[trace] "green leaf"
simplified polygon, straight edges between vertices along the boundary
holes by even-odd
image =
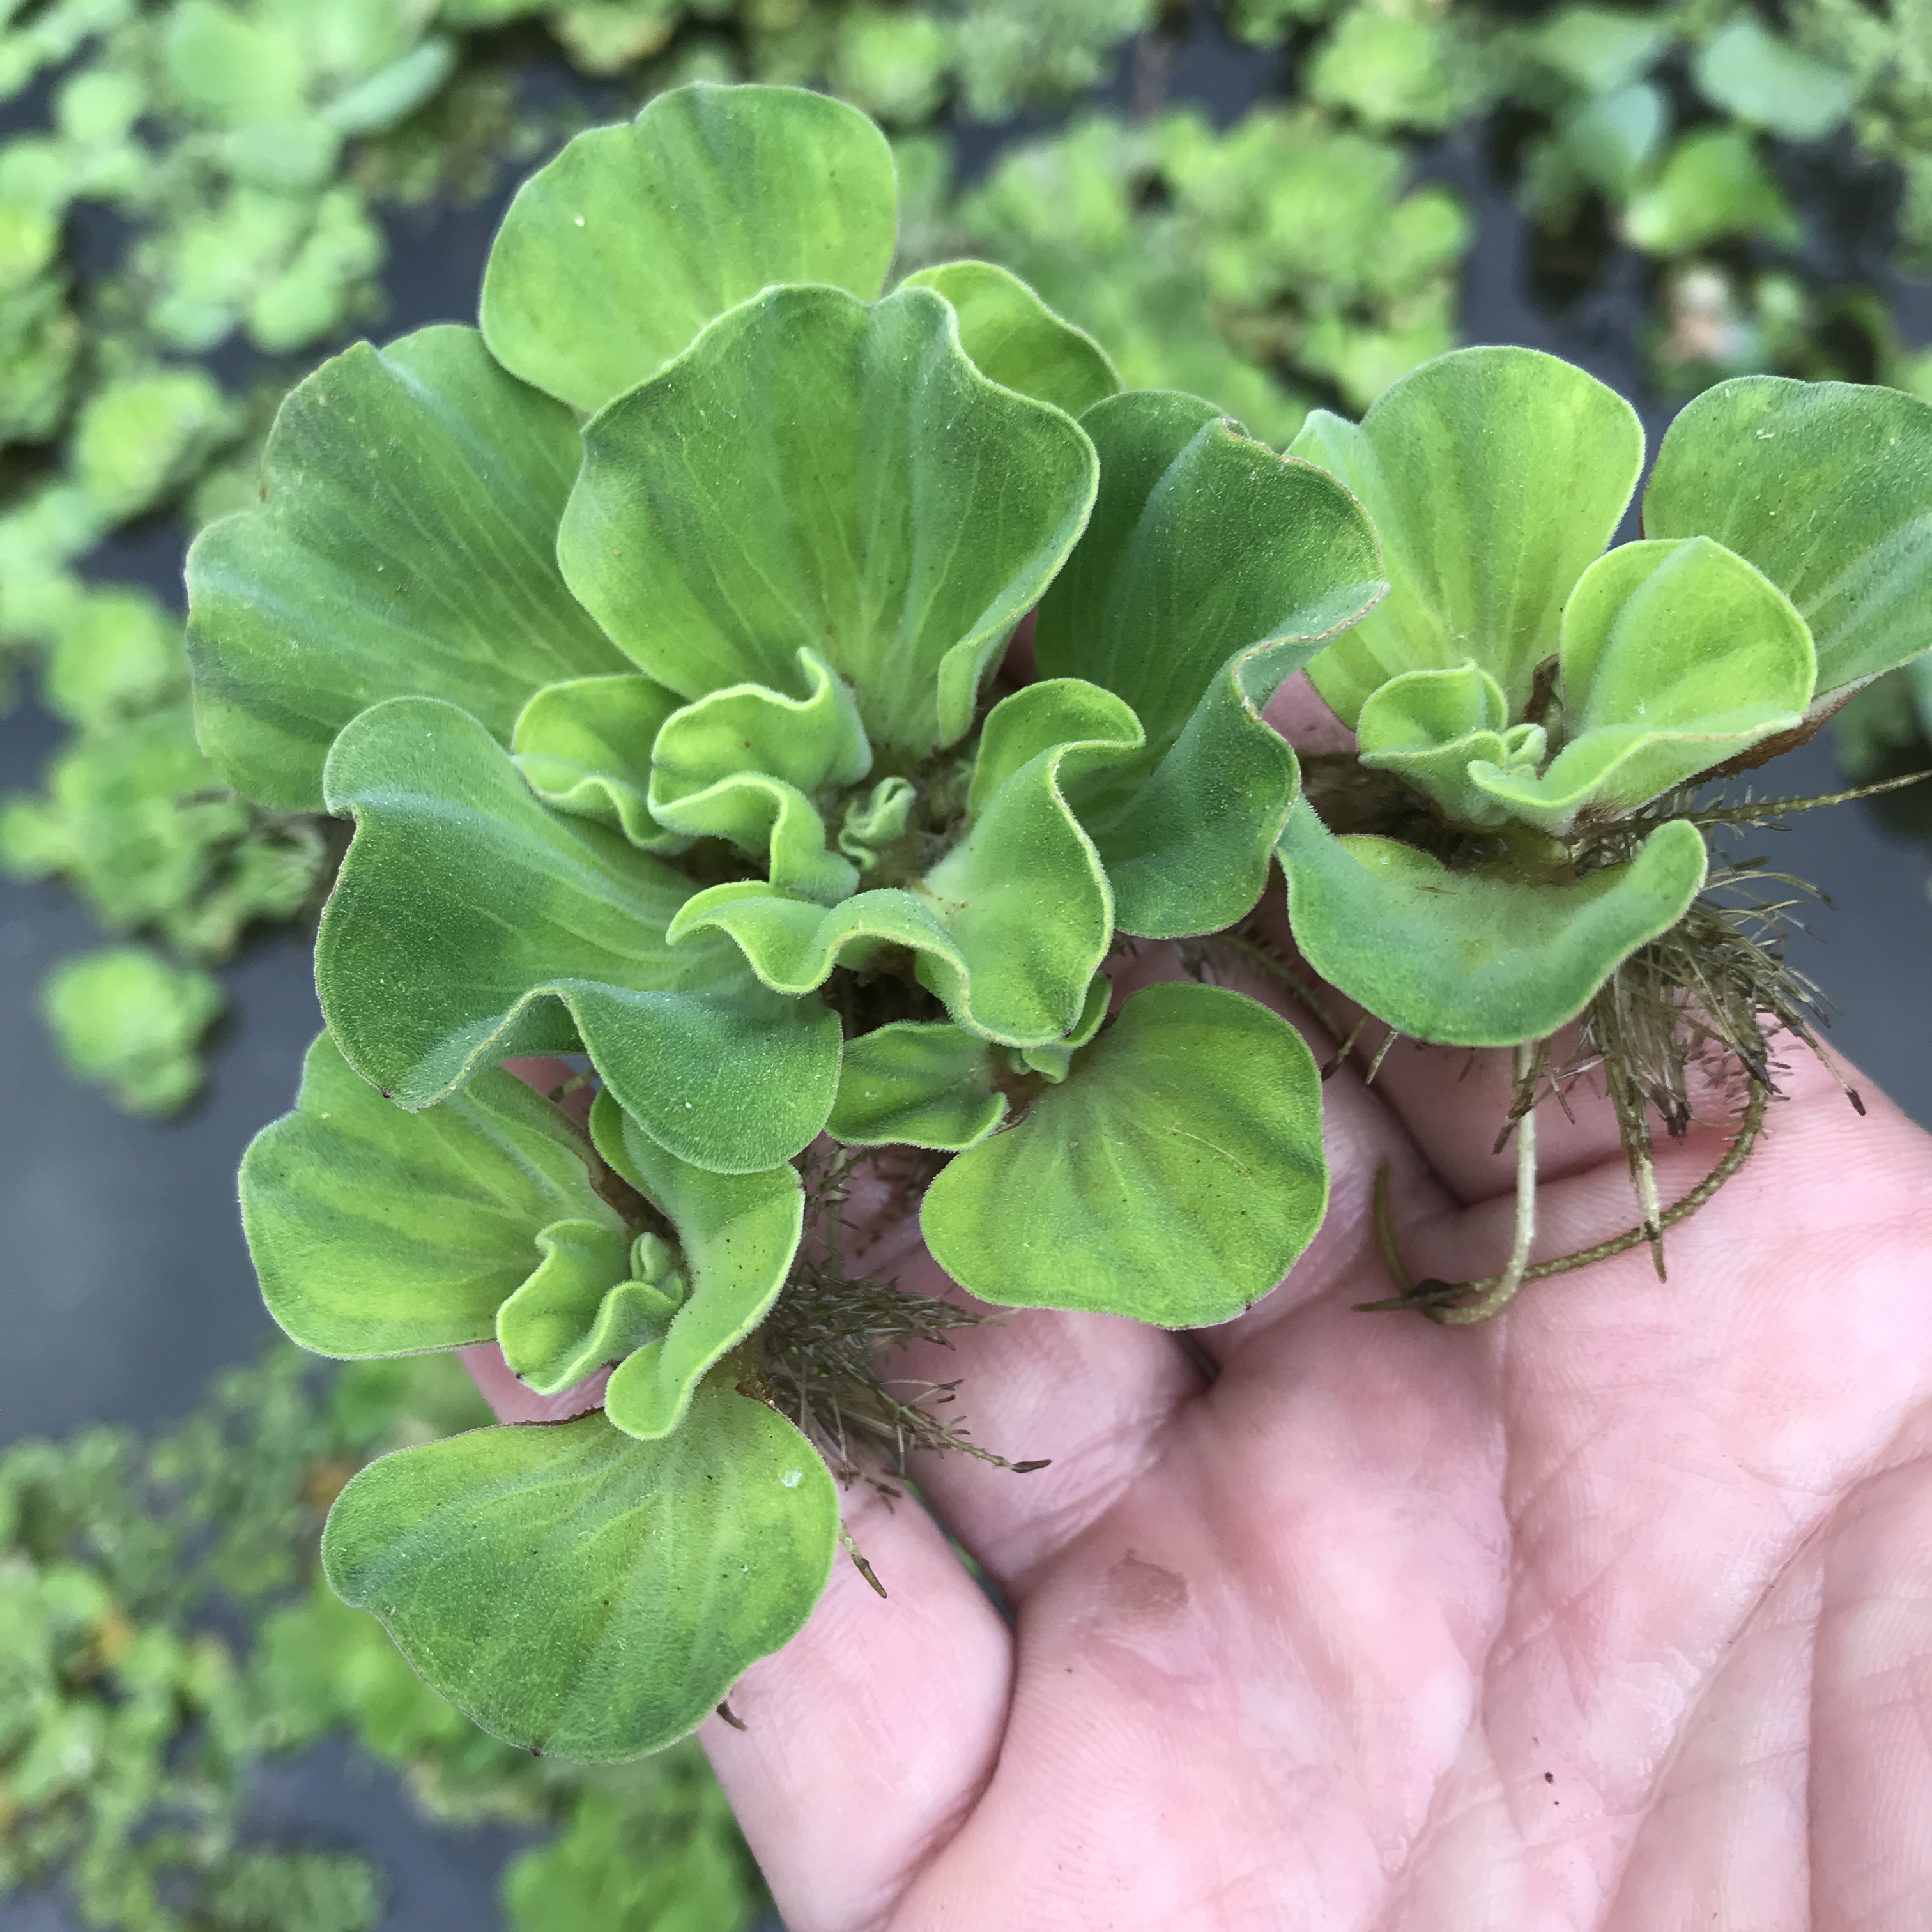
[[[842,1144],[870,1146],[900,1143],[941,1150],[964,1150],[986,1138],[1006,1116],[1009,1102],[993,1085],[996,1070],[992,1050],[986,1040],[948,1022],[892,1022],[845,1043],[838,1094],[826,1131]]]
[[[690,838],[658,823],[648,808],[651,751],[662,725],[680,708],[678,697],[641,674],[628,674],[574,680],[545,687],[532,696],[516,720],[510,742],[518,768],[536,795],[557,810],[621,830],[633,845],[662,854],[687,848]]]
[[[176,967],[148,947],[128,946],[105,947],[60,960],[39,988],[38,1005],[63,1062],[77,1079],[108,1087],[117,1106],[136,1115],[164,1116],[177,1112],[194,1097],[205,1078],[199,1044],[226,1003],[220,981],[205,970]]]
[[[497,1311],[495,1333],[510,1369],[538,1394],[550,1396],[570,1388],[607,1364],[622,1361],[638,1348],[663,1337],[682,1298],[684,1282],[672,1264],[662,1262],[652,1249],[675,1254],[662,1238],[646,1233],[634,1245],[646,1250],[634,1272],[652,1274],[650,1280],[633,1278],[632,1241],[626,1232],[594,1222],[569,1220],[556,1222],[536,1237],[543,1261]]]
[[[1678,416],[1665,436],[1644,501],[1645,534],[1653,539],[1706,534],[1745,558],[1787,596],[1809,627],[1816,653],[1818,700],[1912,659],[1932,643],[1932,403],[1883,388],[1750,376],[1721,384],[1700,396]]]
[[[1139,748],[1141,730],[1130,709],[1112,694],[1076,680],[1052,680],[1024,687],[996,706],[982,728],[967,836],[910,889],[865,891],[828,910],[754,881],[727,883],[694,896],[670,925],[673,944],[700,930],[722,929],[740,943],[758,978],[777,992],[801,995],[822,985],[837,964],[862,970],[890,946],[905,947],[917,956],[919,977],[962,1027],[1002,1043],[1027,1047],[1059,1039],[1079,1019],[1089,983],[1112,944],[1114,927],[1111,891],[1093,844],[1066,806],[1061,776],[1097,767]]]
[[[435,1107],[412,1114],[393,1104],[350,1067],[326,1033],[309,1048],[295,1110],[260,1132],[244,1155],[239,1183],[243,1223],[269,1313],[291,1337],[315,1352],[344,1358],[400,1354],[486,1341],[495,1333],[497,1311],[536,1267],[538,1233],[560,1222],[598,1227],[621,1244],[623,1224],[590,1185],[585,1139],[563,1113],[510,1075],[491,1068]]]
[[[665,931],[689,890],[688,881],[601,826],[551,812],[532,796],[506,753],[472,718],[437,700],[398,698],[365,712],[343,733],[330,757],[326,784],[330,810],[359,820],[317,940],[317,980],[325,1013],[349,1063],[411,1109],[433,1105],[494,1061],[520,1053],[585,1049],[626,1110],[680,1156],[721,1172],[744,1172],[778,1166],[809,1142],[824,1124],[836,1085],[838,1028],[830,1011],[764,993],[728,944],[698,941],[672,951]]]
[[[1223,928],[1245,916],[1263,891],[1271,853],[1299,784],[1294,753],[1260,715],[1280,684],[1375,603],[1383,588],[1374,534],[1348,494],[1319,470],[1250,441],[1207,403],[1174,392],[1138,392],[1102,402],[1083,419],[1101,458],[1101,484],[1092,522],[1040,609],[1035,656],[1043,674],[1079,676],[1117,692],[1132,706],[1148,734],[1144,752],[1072,788],[1075,806],[1102,855],[1124,931],[1166,938]]]
[[[1676,142],[1655,180],[1630,200],[1621,223],[1625,236],[1634,246],[1655,256],[1682,255],[1728,236],[1760,236],[1791,246],[1801,240],[1803,229],[1760,154],[1756,142],[1746,128],[1733,125],[1693,131]]]
[[[1847,76],[1797,51],[1747,14],[1732,17],[1696,52],[1691,68],[1699,91],[1718,110],[1789,140],[1818,140],[1843,123],[1853,105],[1856,90]]]
[[[1119,391],[1121,380],[1106,353],[1092,338],[1055,314],[1024,282],[1001,266],[978,260],[960,260],[922,270],[906,278],[903,286],[928,287],[944,297],[956,311],[962,346],[982,374],[994,382],[1078,417],[1088,407]]]
[[[774,886],[833,904],[855,889],[858,867],[826,848],[826,829],[812,795],[861,782],[872,770],[872,752],[851,693],[814,650],[804,646],[797,653],[797,670],[810,695],[802,701],[758,684],[741,684],[712,693],[670,716],[655,742],[650,791],[650,809],[659,822],[687,836],[723,836],[764,864]]]
[[[189,650],[203,749],[236,788],[265,804],[310,811],[321,807],[322,762],[340,728],[367,706],[392,695],[425,694],[458,701],[504,742],[532,694],[563,679],[630,669],[566,589],[554,561],[556,531],[580,454],[570,412],[502,374],[472,330],[437,326],[378,350],[360,344],[325,364],[284,400],[262,460],[262,507],[211,525],[189,552]]]
[[[1502,824],[1510,817],[1509,809],[1472,778],[1471,767],[1478,760],[1508,773],[1526,766],[1532,779],[1546,752],[1546,733],[1541,725],[1508,726],[1508,701],[1495,680],[1471,660],[1456,668],[1410,671],[1378,688],[1364,704],[1356,728],[1359,760],[1366,767],[1390,771],[1432,803],[1451,822],[1478,826]]]
[[[862,115],[840,102],[796,88],[695,84],[657,96],[631,124],[582,133],[519,190],[492,248],[483,284],[481,322],[491,351],[507,369],[538,388],[588,411],[657,374],[712,320],[775,283],[827,283],[869,300],[880,293],[894,248],[896,188],[892,154],[883,134]]]
[[[606,1390],[606,1412],[613,1424],[639,1438],[656,1439],[682,1424],[701,1376],[762,1322],[787,1280],[803,1226],[803,1186],[796,1168],[782,1165],[757,1174],[710,1174],[677,1159],[644,1132],[608,1089],[598,1095],[592,1118],[592,1133],[606,1160],[668,1217],[679,1238],[682,1274],[689,1286],[662,1338],[648,1340],[618,1365]]]
[[[1065,1083],[1047,1087],[1018,1123],[954,1159],[928,1188],[920,1217],[928,1246],[946,1273],[977,1297],[998,1305],[1052,1307],[1118,1314],[1173,1328],[1229,1320],[1277,1284],[1321,1226],[1328,1196],[1318,1072],[1295,1029],[1242,994],[1202,985],[1161,984],[1142,989],[1078,1058]]]
[[[1426,854],[1390,838],[1330,835],[1304,800],[1292,814],[1281,845],[1294,940],[1310,965],[1336,987],[1396,1030],[1419,1040],[1467,1046],[1501,1046],[1544,1037],[1577,1016],[1608,974],[1637,946],[1677,922],[1703,884],[1707,862],[1702,836],[1685,820],[1667,821],[1648,837],[1634,860],[1558,884],[1448,869]]]
[[[812,646],[853,686],[867,731],[880,748],[922,759],[970,728],[982,672],[1063,562],[1084,524],[1095,488],[1095,460],[1087,437],[1063,414],[988,382],[962,352],[952,309],[930,290],[906,289],[870,308],[832,288],[776,288],[720,318],[671,368],[604,409],[584,430],[585,462],[560,532],[560,555],[571,587],[640,668],[691,700],[738,682],[793,690],[801,646]]]
[[[1374,523],[1391,590],[1378,608],[1312,662],[1309,674],[1324,699],[1352,727],[1372,691],[1403,672],[1475,662],[1498,682],[1516,716],[1527,700],[1537,665],[1557,651],[1561,610],[1577,579],[1613,535],[1642,466],[1643,431],[1629,404],[1582,370],[1541,352],[1509,346],[1458,350],[1424,365],[1384,392],[1358,426],[1315,411],[1292,448],[1346,483]]]
[[[1481,753],[1468,770],[1469,780],[1519,818],[1553,836],[1567,835],[1584,808],[1627,812],[1769,737],[1802,725],[1816,674],[1812,644],[1803,621],[1786,598],[1747,562],[1706,537],[1627,544],[1602,556],[1580,579],[1564,613],[1561,656],[1568,740],[1545,771],[1502,770]]]
[[[360,1472],[336,1501],[322,1538],[324,1571],[344,1600],[376,1615],[423,1679],[488,1731],[520,1748],[565,1759],[608,1761],[642,1755],[687,1732],[715,1708],[747,1666],[795,1636],[825,1586],[838,1544],[838,1492],[818,1456],[787,1422],[719,1378],[700,1389],[685,1426],[662,1442],[638,1442],[594,1414],[565,1424],[488,1428],[386,1456]]]

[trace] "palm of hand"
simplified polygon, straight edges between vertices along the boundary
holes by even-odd
[[[1756,1154],[1712,1203],[1671,1235],[1666,1286],[1642,1251],[1531,1289],[1502,1318],[1472,1330],[1350,1309],[1387,1291],[1369,1219],[1376,1166],[1393,1162],[1399,1225],[1417,1271],[1458,1280],[1492,1270],[1508,1246],[1510,1163],[1488,1153],[1500,1101],[1456,1054],[1393,1055],[1372,1090],[1345,1070],[1328,1089],[1334,1202],[1325,1229],[1283,1288],[1237,1322],[1198,1336],[1220,1372],[1211,1382],[1174,1338],[1112,1318],[1028,1313],[962,1335],[955,1357],[908,1371],[961,1376],[975,1440],[1052,1467],[1021,1477],[951,1456],[916,1472],[926,1496],[1014,1605],[1010,1630],[919,1508],[854,1491],[848,1522],[892,1594],[882,1603],[844,1562],[806,1631],[733,1693],[742,1735],[712,1720],[703,1734],[793,1932],[1308,1928],[1923,1928],[1932,1913],[1932,1142],[1880,1100],[1862,1123],[1802,1051]],[[1630,1192],[1608,1120],[1581,1107],[1575,1126],[1544,1110],[1542,1252],[1569,1252],[1628,1225]],[[945,1281],[905,1226],[883,1234],[868,1266],[934,1293]],[[1703,1130],[1660,1163],[1665,1199],[1683,1194],[1722,1152],[1720,1133]]]

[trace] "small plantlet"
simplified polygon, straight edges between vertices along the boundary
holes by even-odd
[[[1294,938],[1310,965],[1395,1034],[1457,1046],[1513,1048],[1520,1180],[1516,1238],[1507,1267],[1490,1282],[1412,1287],[1390,1254],[1401,1305],[1466,1322],[1500,1308],[1533,1270],[1535,1099],[1600,1067],[1622,1127],[1647,1238],[1663,1262],[1648,1120],[1681,1134],[1692,1118],[1690,1070],[1750,1089],[1729,1173],[1754,1136],[1774,1078],[1767,1034],[1782,1029],[1816,1046],[1809,987],[1784,963],[1779,926],[1792,904],[1754,894],[1759,868],[1712,866],[1706,834],[1820,801],[1705,805],[1700,788],[1802,740],[1863,685],[1918,656],[1931,639],[1932,405],[1882,388],[1742,377],[1706,392],[1671,424],[1643,496],[1642,538],[1608,549],[1644,465],[1643,434],[1628,405],[1580,370],[1528,350],[1486,347],[1450,354],[1393,386],[1356,426],[1317,412],[1293,447],[1348,484],[1377,526],[1390,596],[1309,668],[1316,688],[1358,738],[1353,756],[1314,761],[1282,843]]]

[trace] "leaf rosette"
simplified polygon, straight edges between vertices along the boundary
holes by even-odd
[[[1375,607],[1387,585],[1362,506],[1318,464],[1272,452],[1194,397],[1124,392],[1104,353],[993,264],[948,263],[887,287],[896,188],[884,139],[852,110],[794,89],[697,86],[574,140],[512,202],[485,272],[480,331],[444,326],[336,357],[290,394],[267,447],[261,505],[203,533],[190,556],[190,653],[207,753],[247,795],[356,822],[316,944],[325,1018],[296,1112],[258,1139],[244,1168],[244,1216],[272,1312],[308,1346],[346,1356],[495,1343],[530,1388],[602,1404],[566,1425],[503,1426],[386,1458],[344,1491],[324,1547],[337,1588],[380,1615],[422,1673],[493,1730],[543,1749],[602,1757],[652,1748],[692,1726],[752,1658],[787,1640],[823,1586],[837,1534],[836,1490],[813,1436],[772,1411],[764,1340],[784,1298],[826,1265],[802,1228],[800,1168],[813,1144],[911,1150],[933,1252],[984,1300],[1114,1312],[1174,1327],[1227,1320],[1276,1285],[1315,1233],[1327,1198],[1316,1063],[1293,1027],[1246,998],[1210,984],[1155,985],[1117,1002],[1104,967],[1122,940],[1215,934],[1254,909],[1298,799],[1299,766],[1261,713],[1280,683]],[[512,1055],[583,1054],[598,1090],[586,1132],[500,1070]],[[1036,680],[1016,684],[1003,668],[1016,627],[1036,611]]]
[[[1489,347],[1452,352],[1392,386],[1357,425],[1316,412],[1293,448],[1346,483],[1374,519],[1391,589],[1385,602],[1310,664],[1310,680],[1358,741],[1292,813],[1280,842],[1295,939],[1310,965],[1396,1030],[1424,1040],[1488,1047],[1541,1040],[1582,1012],[1622,961],[1678,926],[1707,884],[1706,842],[1689,802],[1706,777],[1757,762],[1804,734],[1860,683],[1918,655],[1931,637],[1932,552],[1920,532],[1932,496],[1932,406],[1883,389],[1752,377],[1720,385],[1682,412],[1666,434],[1643,500],[1643,536],[1608,550],[1644,465],[1644,436],[1629,405],[1582,370],[1530,350]]]

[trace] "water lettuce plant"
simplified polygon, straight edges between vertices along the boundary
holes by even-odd
[[[1191,395],[1124,390],[1100,349],[992,264],[940,263],[890,286],[896,184],[890,148],[856,111],[793,89],[694,86],[575,140],[519,192],[491,251],[476,330],[443,326],[334,358],[289,396],[267,444],[259,505],[205,530],[190,554],[189,651],[202,749],[244,797],[355,821],[316,947],[324,1017],[295,1111],[257,1138],[243,1166],[243,1216],[271,1310],[296,1339],[327,1354],[369,1358],[494,1342],[529,1388],[598,1405],[566,1423],[491,1427],[380,1460],[343,1491],[323,1541],[336,1589],[379,1614],[424,1678],[501,1737],[566,1756],[622,1758],[682,1736],[805,1620],[836,1552],[846,1432],[958,1442],[878,1383],[863,1344],[962,1318],[844,1269],[836,1228],[838,1177],[854,1158],[896,1162],[934,1255],[988,1302],[1105,1311],[1175,1327],[1226,1320],[1274,1287],[1315,1233],[1327,1198],[1316,1062],[1293,1027],[1222,986],[1163,983],[1117,1000],[1106,968],[1123,942],[1220,934],[1256,907],[1299,790],[1296,757],[1260,716],[1276,688],[1384,594],[1376,539],[1356,498],[1318,465],[1275,453]],[[587,1119],[524,1087],[500,1063],[558,1052],[586,1058]],[[1036,611],[1033,682],[1004,669],[1015,630]]]
[[[1753,767],[1806,736],[1862,686],[1917,657],[1931,641],[1932,404],[1880,388],[1742,377],[1708,391],[1672,422],[1643,494],[1640,537],[1609,548],[1644,466],[1644,436],[1629,405],[1580,369],[1526,349],[1456,351],[1392,386],[1356,425],[1317,412],[1293,447],[1348,484],[1376,524],[1389,596],[1310,664],[1310,680],[1357,738],[1352,755],[1316,762],[1281,842],[1294,938],[1309,965],[1396,1033],[1454,1046],[1515,1048],[1520,1187],[1517,1238],[1509,1267],[1470,1302],[1444,1283],[1401,1298],[1460,1319],[1493,1312],[1524,1279],[1534,1228],[1534,1097],[1570,1072],[1600,1065],[1619,1115],[1652,1242],[1663,1227],[1648,1154],[1652,1113],[1680,1132],[1691,1116],[1689,1064],[1714,1052],[1751,1084],[1741,1159],[1772,1084],[1766,1029],[1812,1037],[1804,989],[1765,938],[1766,906],[1716,894],[1706,830],[1762,820],[1766,808],[1700,800],[1704,780]]]

